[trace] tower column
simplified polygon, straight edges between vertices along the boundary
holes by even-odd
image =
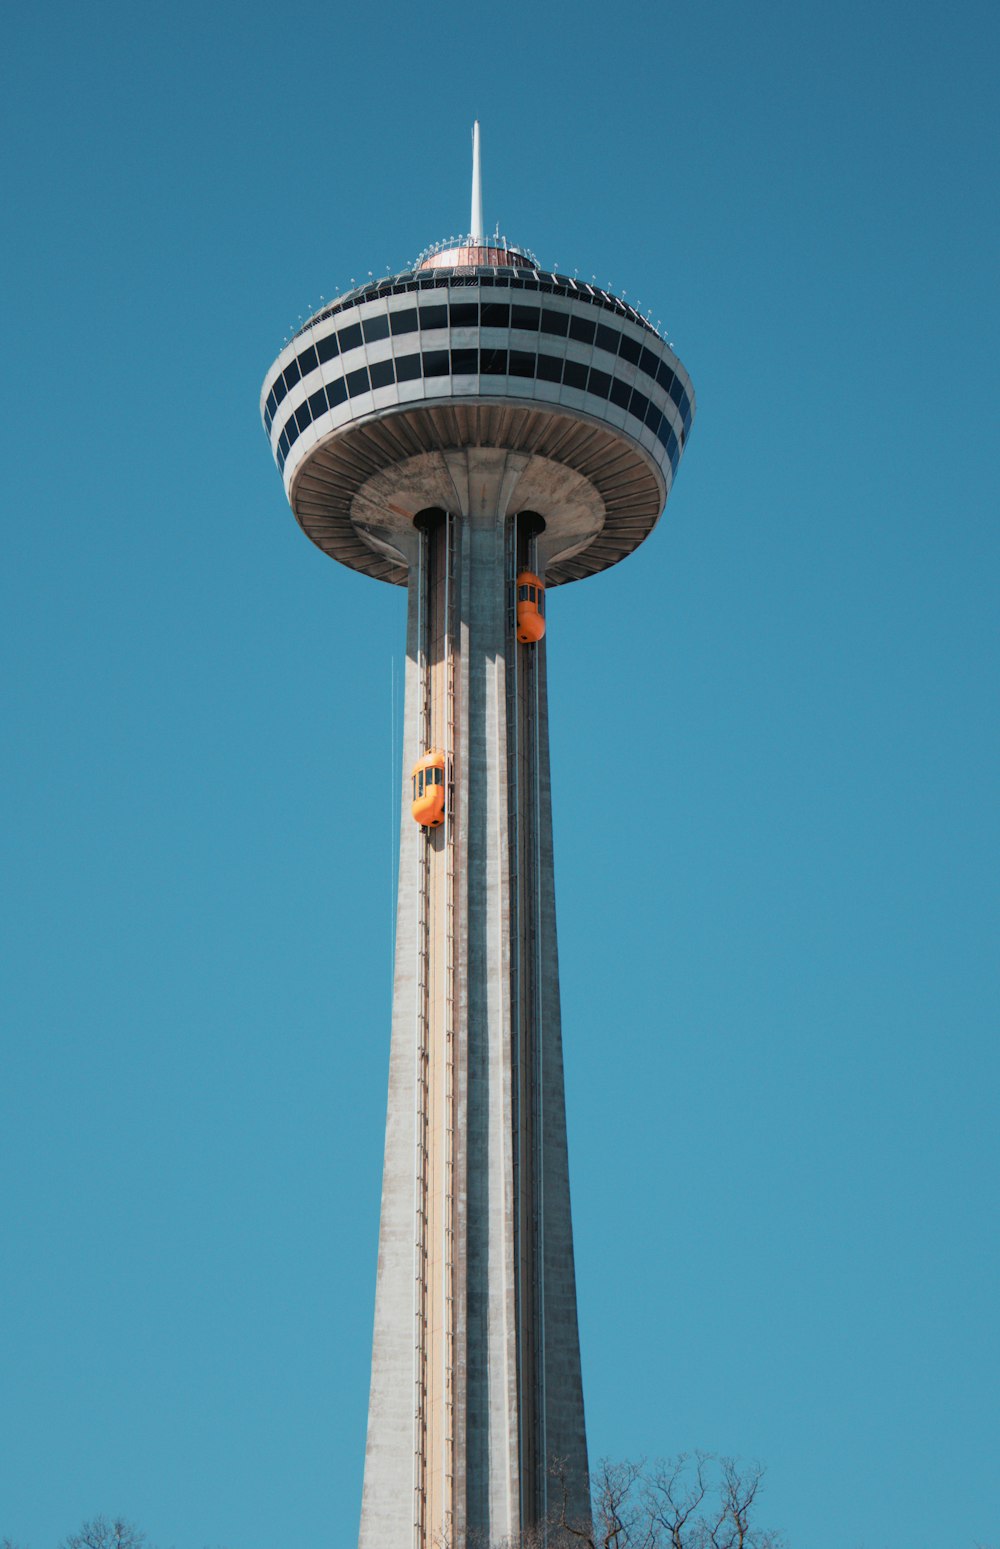
[[[361,1549],[430,1549],[439,1543],[494,1542],[516,1534],[546,1515],[548,1464],[558,1457],[566,1468],[573,1512],[585,1517],[587,1469],[570,1218],[556,954],[543,646],[518,646],[514,633],[514,572],[519,557],[510,517],[526,458],[494,449],[444,453],[454,497],[452,513],[424,521],[407,541],[410,568],[402,823],[394,1010],[368,1443],[361,1531]],[[422,831],[409,814],[409,768],[432,745],[448,754],[448,815],[441,829]]]

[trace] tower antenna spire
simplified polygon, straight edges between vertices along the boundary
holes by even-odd
[[[473,158],[470,239],[472,245],[483,245],[484,241],[483,227],[480,150],[480,128],[478,118],[473,125]]]

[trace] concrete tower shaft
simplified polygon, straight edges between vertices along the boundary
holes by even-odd
[[[361,1536],[362,1549],[504,1538],[547,1516],[550,1461],[562,1459],[574,1514],[587,1513],[587,1466],[568,1179],[553,877],[544,646],[519,646],[514,633],[514,570],[538,563],[537,517],[514,517],[525,462],[502,451],[474,449],[446,456],[452,499],[411,527],[405,732],[408,751],[438,746],[448,751],[448,815],[442,828],[423,832],[404,810],[401,841],[394,1013],[371,1397]],[[399,1337],[412,1308],[413,1340]]]

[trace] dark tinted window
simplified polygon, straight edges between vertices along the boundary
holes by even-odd
[[[449,372],[449,352],[445,350],[423,352],[423,376],[428,377],[446,376]]]
[[[350,397],[357,396],[367,391],[369,387],[368,368],[363,366],[358,369],[347,374],[346,379],[347,390]]]
[[[623,409],[627,409],[631,395],[631,387],[616,377],[612,382],[610,395],[611,401]]]
[[[650,401],[645,417],[645,423],[655,434],[658,430],[662,419],[662,414],[655,404]]]
[[[588,381],[588,391],[605,399],[609,396],[612,380],[610,374],[606,373],[595,368],[591,368]]]
[[[389,323],[387,315],[377,315],[364,320],[362,326],[366,342],[373,342],[388,337],[389,329]]]
[[[649,406],[649,401],[647,397],[636,389],[632,393],[629,405],[629,411],[636,417],[643,421]]]
[[[277,401],[273,385],[266,403],[265,412],[269,417],[273,417],[274,412],[277,405]]]
[[[666,361],[660,361],[657,368],[656,379],[660,386],[667,392],[671,392],[673,383],[675,379],[673,371],[669,366]]]
[[[415,380],[421,376],[421,356],[415,353],[397,358],[395,364],[397,382]]]
[[[391,330],[394,336],[417,331],[417,311],[415,307],[390,314]]]
[[[528,587],[523,585],[518,587],[517,596],[518,601],[527,600],[528,596]]]
[[[670,396],[676,405],[680,405],[682,399],[684,395],[682,386],[678,378],[674,377],[674,379],[670,386],[669,391]]]
[[[475,349],[456,349],[451,351],[451,370],[454,375],[473,375],[478,373],[478,360],[479,352]]]
[[[564,366],[563,377],[563,383],[568,386],[581,389],[586,389],[588,370],[586,365],[567,359]]]
[[[566,336],[569,323],[569,314],[543,307],[541,314],[541,331],[553,335]]]
[[[537,374],[540,379],[557,383],[562,380],[563,360],[549,356],[543,354],[539,356]]]
[[[272,427],[273,417],[269,411],[265,408],[264,421],[266,430],[269,436]]]
[[[526,377],[533,377],[535,373],[535,362],[536,358],[534,354],[513,350],[510,353],[509,374],[513,376]]]
[[[282,457],[285,457],[289,448],[288,428],[286,427],[281,434],[278,445],[278,450]]]
[[[420,325],[423,330],[445,327],[447,326],[447,305],[426,305],[420,307]]]
[[[327,402],[325,389],[321,388],[310,396],[308,403],[311,419],[315,420],[327,411]]]
[[[569,333],[570,337],[585,343],[593,343],[595,336],[596,325],[591,319],[573,316],[570,321]]]
[[[685,397],[682,407],[683,422],[685,433],[689,431],[692,419],[692,409],[689,400]]]
[[[369,369],[372,388],[384,387],[392,384],[395,379],[392,359],[371,363]]]
[[[338,337],[341,353],[362,344],[362,333],[360,325],[356,323],[347,326],[339,331]]]
[[[502,349],[482,349],[480,353],[480,370],[482,374],[495,375],[507,375],[507,351]]]
[[[641,351],[639,343],[625,335],[622,335],[619,347],[619,353],[622,358],[634,364],[638,364]]]
[[[641,370],[652,378],[656,377],[657,362],[656,358],[646,347],[641,348],[639,364]]]
[[[288,364],[283,373],[286,391],[290,389],[300,378],[300,373],[297,361],[293,360]]]
[[[272,393],[275,403],[275,408],[282,402],[288,391],[288,384],[285,382],[283,374],[276,379],[272,389]]]
[[[450,311],[452,326],[477,326],[479,321],[479,309],[477,303],[452,303]]]
[[[327,385],[327,396],[330,407],[334,408],[345,401],[347,394],[346,386],[343,378],[339,377]]]
[[[481,327],[510,327],[510,307],[509,303],[489,302],[483,302],[481,308]]]
[[[538,330],[540,319],[540,308],[516,304],[512,306],[511,327],[515,329],[532,330]]]
[[[597,347],[604,349],[613,355],[617,355],[620,336],[615,330],[602,323],[598,323],[596,329],[596,343]]]
[[[339,352],[336,333],[331,333],[319,341],[317,348],[319,360],[324,363],[336,357]]]
[[[313,346],[310,346],[299,355],[298,360],[301,376],[305,376],[318,365],[318,360],[316,351]]]

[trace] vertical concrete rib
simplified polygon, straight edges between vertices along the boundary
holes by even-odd
[[[562,1462],[574,1516],[587,1516],[587,1465],[570,1218],[555,929],[544,646],[517,646],[514,636],[514,564],[528,556],[508,522],[524,458],[472,448],[445,456],[455,493],[454,514],[426,523],[411,552],[396,977],[369,1426],[360,1549],[430,1549],[507,1539],[545,1517],[550,1464]],[[450,782],[447,823],[428,834],[409,815],[409,767],[431,745],[448,753]]]

